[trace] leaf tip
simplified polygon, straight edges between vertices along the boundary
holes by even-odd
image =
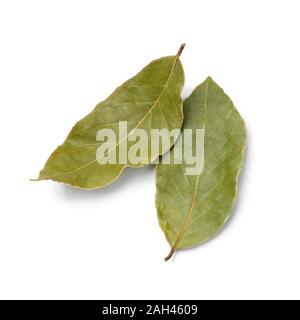
[[[34,182],[43,180],[43,177],[42,179],[41,174],[39,174],[38,177],[34,178],[30,178],[29,181]]]

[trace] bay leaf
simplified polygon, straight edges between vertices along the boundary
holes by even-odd
[[[237,182],[243,161],[246,138],[246,134],[244,122],[230,99],[218,85],[209,77],[200,85],[191,94],[184,102],[184,119],[182,139],[184,135],[184,129],[203,129],[203,141],[202,166],[199,166],[199,171],[193,175],[187,175],[188,165],[184,161],[180,164],[158,164],[156,170],[156,205],[159,223],[171,247],[171,251],[165,260],[169,260],[176,250],[193,247],[206,241],[216,234],[224,226],[231,213],[237,196]],[[195,150],[195,138],[191,149]],[[174,154],[174,147],[170,152]]]
[[[128,128],[128,134],[114,146],[107,149],[107,154],[114,152],[119,155],[119,149],[127,143],[129,148],[134,144],[130,139],[138,129],[145,129],[149,137],[151,128],[160,129],[165,128],[169,130],[181,129],[183,118],[181,92],[184,82],[184,73],[179,57],[184,47],[183,44],[176,55],[164,57],[153,61],[144,68],[140,72],[117,88],[107,99],[99,103],[90,114],[75,124],[65,141],[49,157],[37,180],[52,180],[85,189],[93,189],[103,187],[116,180],[126,166],[137,167],[150,163],[159,155],[170,150],[159,148],[157,154],[148,153],[147,158],[139,163],[123,163],[119,160],[114,164],[109,163],[101,164],[96,160],[96,153],[102,142],[96,141],[97,132],[101,129],[112,129],[118,137],[119,131],[119,123],[126,121]],[[149,151],[151,145],[150,140],[146,147]]]

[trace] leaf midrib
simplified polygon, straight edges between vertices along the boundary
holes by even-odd
[[[201,174],[201,167],[200,165],[196,180],[193,193],[192,198],[191,206],[188,212],[184,223],[183,223],[178,235],[177,239],[176,239],[171,251],[171,252],[177,250],[177,249],[187,230],[190,224],[193,214],[197,192],[199,181]],[[207,85],[205,90],[204,109],[205,114],[204,123],[204,128],[203,126],[204,132],[204,146],[205,144],[205,139],[206,135],[205,131],[207,119],[207,96],[210,79],[207,80]]]
[[[147,111],[143,117],[139,122],[136,127],[131,130],[126,137],[125,137],[112,149],[106,154],[108,154],[113,151],[135,131],[145,120],[149,114],[151,114],[153,110],[157,105],[160,106],[159,101],[161,98],[164,92],[168,86],[175,69],[176,64],[179,59],[179,55],[177,54],[178,55],[174,56],[174,60],[170,73],[166,82],[161,92],[157,98],[154,102],[153,106]],[[96,162],[98,160],[96,159],[93,160],[77,168],[70,171],[64,172],[58,172],[54,175],[67,175],[81,170]]]

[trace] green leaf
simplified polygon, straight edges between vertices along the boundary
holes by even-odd
[[[184,72],[179,57],[184,47],[182,44],[176,56],[168,56],[153,61],[132,78],[121,85],[105,100],[97,105],[91,113],[75,124],[65,141],[51,155],[46,163],[37,180],[49,179],[85,189],[93,189],[103,187],[116,180],[126,166],[138,167],[150,163],[159,155],[169,151],[162,148],[154,155],[148,152],[147,159],[143,159],[143,163],[130,163],[120,164],[120,160],[115,164],[99,164],[96,158],[96,151],[102,143],[96,140],[97,132],[101,129],[111,129],[118,135],[120,121],[128,121],[128,134],[114,147],[108,149],[107,154],[114,152],[119,155],[119,149],[128,143],[128,149],[134,142],[129,142],[128,138],[133,135],[137,129],[145,129],[150,137],[150,129],[181,129],[183,118],[181,92],[184,82]],[[150,141],[146,146],[150,151]]]
[[[158,164],[156,174],[156,206],[160,225],[171,247],[171,251],[165,259],[167,261],[177,249],[190,248],[207,240],[216,234],[224,225],[231,213],[237,195],[237,181],[243,161],[246,137],[244,122],[230,99],[218,85],[209,77],[205,82],[198,86],[184,102],[184,113],[185,117],[183,129],[204,129],[202,168],[194,175],[186,175],[187,163],[179,164]],[[195,138],[191,149],[195,150]],[[174,154],[174,147],[170,152]]]

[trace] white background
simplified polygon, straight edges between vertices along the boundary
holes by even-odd
[[[0,2],[0,136],[1,140],[0,229],[0,298],[55,299],[166,298],[189,299],[248,299],[300,298],[300,239],[299,180],[300,56],[300,1],[242,1],[238,0],[202,1],[140,1],[7,1]],[[157,222],[155,206],[155,173],[153,168],[125,170],[118,182],[102,190],[82,191],[51,182],[30,182],[29,178],[35,178],[51,151],[62,142],[74,123],[91,111],[95,104],[108,96],[115,88],[155,58],[175,54],[182,41],[187,44],[181,58],[186,74],[185,96],[209,75],[230,95],[246,122],[248,133],[247,153],[239,190],[239,197],[232,218],[222,233],[204,245],[191,250],[178,252],[172,261],[165,263],[162,258],[168,253],[169,247]]]

